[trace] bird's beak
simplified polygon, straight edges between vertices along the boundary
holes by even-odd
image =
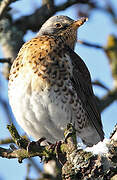
[[[86,17],[82,17],[82,18],[78,20],[73,22],[72,25],[73,28],[76,29],[82,25],[87,21],[88,21],[88,18]]]

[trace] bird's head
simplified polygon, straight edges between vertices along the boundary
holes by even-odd
[[[89,19],[84,17],[76,21],[75,21],[68,17],[66,16],[60,15],[58,16],[53,16],[46,21],[42,26],[39,32],[38,33],[39,36],[44,35],[51,35],[62,38],[66,44],[70,46],[72,48],[74,48],[75,43],[77,39],[77,30],[80,26],[84,24],[84,22],[88,20]]]

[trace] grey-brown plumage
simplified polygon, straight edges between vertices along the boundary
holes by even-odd
[[[65,16],[54,16],[49,19],[42,27],[36,37],[24,44],[19,53],[12,66],[10,75],[9,86],[9,97],[11,106],[17,121],[26,132],[31,135],[36,139],[38,139],[45,135],[48,141],[53,142],[63,139],[63,135],[64,129],[69,122],[72,122],[74,124],[77,131],[77,135],[81,138],[86,145],[91,146],[104,139],[104,135],[101,120],[100,114],[97,107],[95,97],[92,88],[90,75],[88,70],[85,64],[81,58],[74,52],[74,47],[77,37],[77,28],[83,24],[86,20],[86,18],[83,18],[77,21],[75,21]]]

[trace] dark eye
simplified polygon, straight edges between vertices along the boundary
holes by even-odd
[[[59,23],[57,23],[55,24],[57,28],[59,28],[63,26]]]

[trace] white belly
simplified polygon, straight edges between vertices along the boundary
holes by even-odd
[[[13,112],[17,121],[27,134],[30,135],[37,140],[42,137],[45,136],[48,141],[53,142],[63,139],[64,128],[65,128],[67,124],[71,121],[71,117],[72,113],[71,114],[71,109],[68,104],[66,104],[62,103],[61,98],[63,98],[54,93],[52,89],[49,92],[46,88],[44,91],[40,92],[39,93],[35,91],[31,92],[30,89],[30,82],[24,83],[23,84],[23,80],[20,84],[18,79],[16,79],[14,83],[13,81],[12,88],[9,87],[9,98],[12,109]]]

